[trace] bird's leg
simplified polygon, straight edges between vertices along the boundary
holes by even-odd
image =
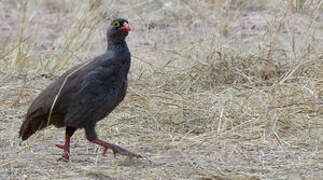
[[[141,158],[141,156],[134,153],[130,152],[129,151],[118,146],[117,145],[106,142],[99,139],[98,139],[97,135],[95,131],[95,126],[91,125],[93,126],[89,126],[85,127],[86,136],[89,141],[96,144],[100,145],[104,147],[103,156],[107,151],[107,149],[111,149],[113,151],[114,155],[115,156],[117,155],[115,154],[125,155],[125,156]]]
[[[56,148],[57,147],[64,150],[64,153],[63,158],[66,158],[64,159],[69,160],[70,152],[70,137],[67,132],[65,135],[65,144],[63,145],[56,144]]]
[[[71,127],[66,127],[65,138],[65,144],[63,145],[56,144],[56,148],[57,147],[64,150],[64,153],[63,158],[67,160],[69,160],[70,152],[70,139],[74,133],[76,129]]]
[[[118,154],[126,156],[133,157],[142,158],[142,156],[138,155],[127,150],[122,148],[121,147],[114,144],[109,143],[101,140],[99,139],[93,139],[95,140],[91,140],[91,142],[102,146],[105,148],[103,152],[103,155],[105,155],[107,151],[107,149],[111,149],[113,152],[113,153],[115,157],[117,153]]]

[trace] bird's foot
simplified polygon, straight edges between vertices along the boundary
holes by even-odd
[[[114,144],[109,144],[112,146],[108,147],[105,147],[104,152],[103,150],[103,155],[105,155],[107,151],[107,149],[111,148],[110,149],[114,152],[113,153],[116,158],[116,154],[118,154],[130,157],[142,158],[142,156],[131,152],[119,146]]]
[[[65,146],[63,145],[55,144],[56,147],[61,149],[65,150]]]
[[[61,158],[58,159],[58,161],[62,160],[65,161],[69,161],[70,153],[68,147],[67,147],[64,145],[62,145],[56,144],[56,147],[64,150],[64,153]]]
[[[103,155],[105,155],[108,149],[111,149],[113,152],[114,156],[116,156],[116,154],[125,155],[123,156],[133,157],[142,158],[142,156],[131,152],[127,150],[120,147],[120,146],[103,141],[98,139],[93,139],[95,140],[90,141],[96,144],[98,144],[104,147]]]
[[[58,161],[69,162],[69,157],[66,157],[65,154],[63,155],[59,158],[57,159],[57,163]]]

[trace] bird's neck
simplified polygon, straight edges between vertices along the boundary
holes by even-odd
[[[108,40],[108,43],[107,50],[119,49],[124,48],[128,48],[127,45],[126,41],[124,40],[117,41],[115,40]]]

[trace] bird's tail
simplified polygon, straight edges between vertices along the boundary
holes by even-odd
[[[47,126],[43,118],[34,118],[30,119],[26,118],[20,128],[19,135],[22,139],[22,140],[26,140],[27,139],[33,134],[37,131]]]

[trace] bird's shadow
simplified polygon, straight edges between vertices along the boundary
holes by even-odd
[[[141,158],[132,157],[118,156],[115,157],[111,154],[104,156],[100,154],[96,155],[92,155],[88,154],[87,155],[83,154],[84,155],[77,155],[77,157],[73,157],[68,161],[63,161],[60,156],[57,160],[62,163],[68,164],[72,163],[73,164],[83,164],[85,163],[90,164],[94,164],[100,166],[100,165],[107,166],[111,166],[114,164],[125,167],[134,167],[141,168],[150,167],[154,168],[157,167],[165,165],[163,164],[165,163],[156,162],[152,160],[148,157],[144,156]]]

